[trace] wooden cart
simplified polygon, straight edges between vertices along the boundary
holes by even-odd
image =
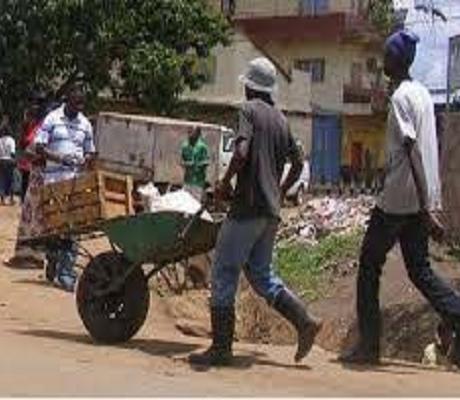
[[[166,212],[133,214],[131,197],[132,183],[129,177],[98,171],[76,179],[45,186],[42,190],[42,204],[45,210],[47,221],[42,235],[28,240],[28,244],[36,247],[49,246],[59,238],[64,236],[78,238],[97,232],[109,240],[112,250],[95,256],[88,253],[89,261],[78,281],[76,293],[78,311],[85,327],[95,340],[105,343],[115,343],[129,340],[143,325],[149,308],[149,295],[148,280],[171,263],[209,252],[214,247],[220,225],[219,222],[209,222],[200,218],[204,208],[194,215],[187,215],[177,212]],[[147,271],[146,264],[154,266]]]

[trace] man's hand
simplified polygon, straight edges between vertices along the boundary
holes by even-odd
[[[232,195],[233,189],[231,185],[230,181],[224,179],[218,182],[217,183],[215,189],[215,197],[217,204],[230,199]]]
[[[85,158],[83,168],[88,171],[92,171],[96,169],[97,163],[97,158],[96,154],[92,153],[85,156]]]
[[[60,161],[64,166],[75,167],[80,165],[81,163],[77,156],[70,154],[66,154],[68,155],[64,155],[60,156]]]

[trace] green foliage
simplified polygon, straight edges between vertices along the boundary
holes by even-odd
[[[374,25],[380,33],[384,37],[390,34],[394,28],[396,21],[395,13],[394,11],[393,2],[388,0],[369,0],[369,13],[370,19]]]
[[[277,251],[276,263],[278,270],[285,281],[291,286],[297,289],[302,296],[310,300],[314,299],[318,297],[321,289],[321,285],[326,271],[332,266],[347,262],[351,260],[357,260],[362,236],[362,232],[357,231],[351,234],[345,235],[332,235],[322,240],[316,245],[312,247],[308,247],[296,244],[278,248]]]
[[[93,96],[104,89],[109,89],[114,97],[134,100],[143,105],[148,105],[158,113],[170,111],[180,93],[188,87],[196,88],[204,81],[194,66],[209,54],[210,50],[220,43],[228,43],[229,28],[225,19],[211,10],[204,0],[1,0],[0,5],[0,97],[4,111],[16,116],[23,106],[24,99],[31,89],[38,87],[51,92],[81,76]]]

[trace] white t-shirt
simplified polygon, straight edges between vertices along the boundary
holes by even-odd
[[[0,159],[3,160],[11,160],[16,151],[16,148],[14,139],[10,136],[2,136],[4,137],[0,137]]]
[[[413,214],[420,211],[420,207],[416,188],[404,143],[406,137],[414,139],[421,153],[423,166],[428,188],[428,207],[432,210],[441,208],[441,189],[439,173],[439,166],[438,143],[436,132],[436,122],[433,103],[429,91],[420,83],[416,81],[404,81],[392,95],[387,125],[386,164],[384,188],[377,202],[378,206],[385,212],[391,214]]]

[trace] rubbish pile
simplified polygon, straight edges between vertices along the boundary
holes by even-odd
[[[298,214],[290,216],[284,219],[277,238],[284,243],[298,243],[310,246],[317,244],[319,240],[332,234],[346,234],[360,228],[365,228],[368,221],[370,212],[374,205],[374,197],[362,195],[357,197],[323,197],[315,198],[309,201],[300,209]]]

